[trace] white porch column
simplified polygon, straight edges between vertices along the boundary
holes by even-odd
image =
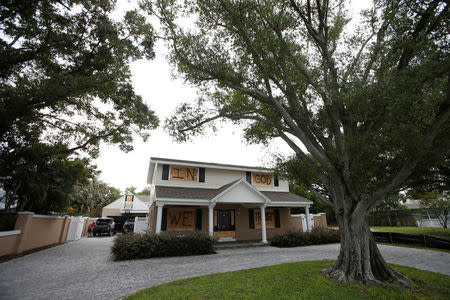
[[[305,207],[306,217],[306,222],[307,232],[310,232],[311,231],[310,218],[309,210],[309,206],[307,206]]]
[[[209,230],[209,235],[212,237],[214,237],[214,210],[215,204],[211,204],[208,206],[209,210],[208,216],[209,220],[208,228]]]
[[[164,204],[160,203],[157,203],[157,212],[156,225],[156,229],[155,233],[158,234],[160,234],[161,230],[162,216],[162,212]]]
[[[266,233],[266,225],[265,210],[265,206],[261,206],[260,208],[261,212],[261,223],[262,239],[262,243],[266,244],[267,242],[268,244]]]

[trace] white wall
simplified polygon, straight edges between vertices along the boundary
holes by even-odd
[[[134,229],[134,233],[138,233],[142,234],[146,233],[148,226],[148,217],[135,217]]]
[[[85,221],[86,217],[80,217],[82,216],[76,217],[73,216],[69,218],[71,219],[68,231],[67,237],[67,241],[73,241],[77,240],[81,238],[84,226]]]
[[[232,170],[221,169],[205,168],[205,182],[195,182],[175,180],[162,180],[162,173],[163,165],[159,163],[156,168],[156,172],[153,178],[154,184],[158,186],[173,186],[180,187],[201,188],[205,188],[216,189],[221,187],[229,183],[242,178],[246,178],[246,171]],[[289,192],[289,185],[287,181],[283,180],[279,180],[279,187],[262,186],[255,186],[258,190],[265,191],[278,191]]]

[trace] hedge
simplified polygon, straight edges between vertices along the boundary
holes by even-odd
[[[310,232],[292,232],[284,234],[277,235],[272,238],[270,242],[271,246],[280,247],[293,247],[302,246],[323,244],[332,243],[336,243],[340,241],[340,236],[339,231],[335,230],[330,230],[314,231]]]
[[[114,260],[123,260],[140,259],[157,257],[180,256],[211,254],[216,253],[215,248],[215,240],[208,235],[198,233],[196,234],[185,236],[180,236],[164,234],[157,235],[153,234],[127,234],[119,236],[115,239],[114,244],[112,248],[112,252]]]

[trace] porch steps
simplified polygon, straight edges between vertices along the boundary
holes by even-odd
[[[243,242],[220,242],[216,243],[216,247],[218,250],[223,249],[241,248],[256,247],[267,246],[270,244],[265,244],[260,241],[247,241]]]

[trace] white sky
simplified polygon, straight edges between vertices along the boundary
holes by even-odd
[[[180,79],[174,79],[171,74],[171,69],[165,57],[167,50],[162,42],[158,42],[155,47],[156,57],[153,61],[142,60],[136,61],[131,64],[132,81],[137,94],[141,95],[145,103],[149,105],[160,119],[160,128],[154,130],[148,141],[144,142],[137,136],[133,142],[134,151],[127,153],[122,152],[117,146],[101,145],[100,156],[95,161],[101,173],[100,180],[123,190],[127,187],[134,186],[139,190],[145,187],[150,156],[168,158],[243,165],[270,167],[275,153],[287,155],[294,152],[281,140],[275,140],[267,147],[260,145],[249,145],[243,140],[242,129],[226,123],[215,135],[196,138],[191,142],[185,143],[177,143],[161,128],[166,118],[171,115],[180,103],[196,100],[196,90],[186,84]],[[352,5],[353,15],[368,4],[368,0],[353,0]],[[120,0],[116,9],[119,13],[133,8],[133,4],[126,0]]]

